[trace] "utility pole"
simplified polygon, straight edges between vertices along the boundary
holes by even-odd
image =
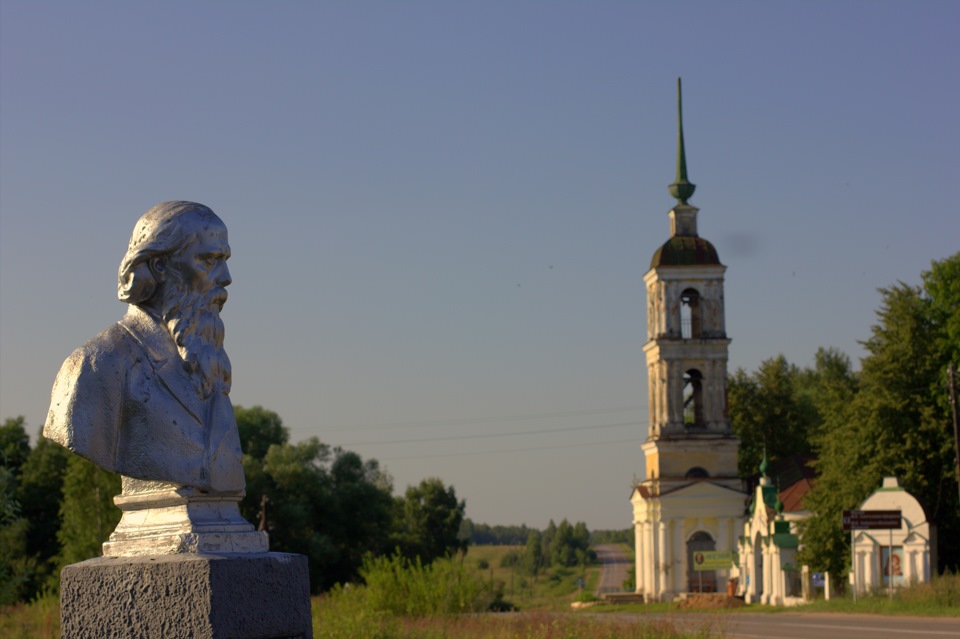
[[[956,376],[956,366],[952,361],[948,368],[949,399],[952,406],[953,425],[954,431],[956,455],[956,463],[958,486],[958,492],[960,492],[960,434],[958,434],[958,416],[957,399]]]

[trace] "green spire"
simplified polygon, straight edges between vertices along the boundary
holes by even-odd
[[[669,192],[681,204],[687,204],[687,200],[692,196],[696,188],[694,184],[689,182],[687,178],[687,173],[682,118],[682,99],[681,80],[679,77],[677,81],[678,101],[678,148],[676,181],[668,187]]]
[[[769,464],[767,455],[766,448],[764,448],[763,458],[759,466],[759,470],[762,476],[766,476]]]

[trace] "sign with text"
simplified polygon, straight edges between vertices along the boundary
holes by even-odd
[[[901,529],[901,511],[897,510],[844,510],[842,515],[843,529],[849,530]]]
[[[729,569],[734,559],[732,551],[698,551],[693,554],[694,571],[718,570]]]

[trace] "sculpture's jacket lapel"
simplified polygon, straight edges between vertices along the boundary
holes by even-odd
[[[183,366],[183,362],[167,329],[157,320],[136,306],[130,305],[128,312],[120,323],[144,349],[161,384],[190,414],[202,427],[204,423],[204,407],[189,376]]]

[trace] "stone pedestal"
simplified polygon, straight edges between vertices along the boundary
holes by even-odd
[[[61,571],[61,630],[63,639],[153,639],[312,639],[308,564],[305,556],[285,553],[230,555],[196,554],[189,553],[146,556],[102,557],[67,566]]]
[[[242,517],[239,511],[239,503],[243,496],[243,492],[210,494],[192,488],[123,477],[123,493],[113,499],[122,512],[122,517],[116,529],[103,545],[103,557],[154,555],[173,553],[214,553],[218,554],[267,553],[269,549],[267,532],[258,531]]]

